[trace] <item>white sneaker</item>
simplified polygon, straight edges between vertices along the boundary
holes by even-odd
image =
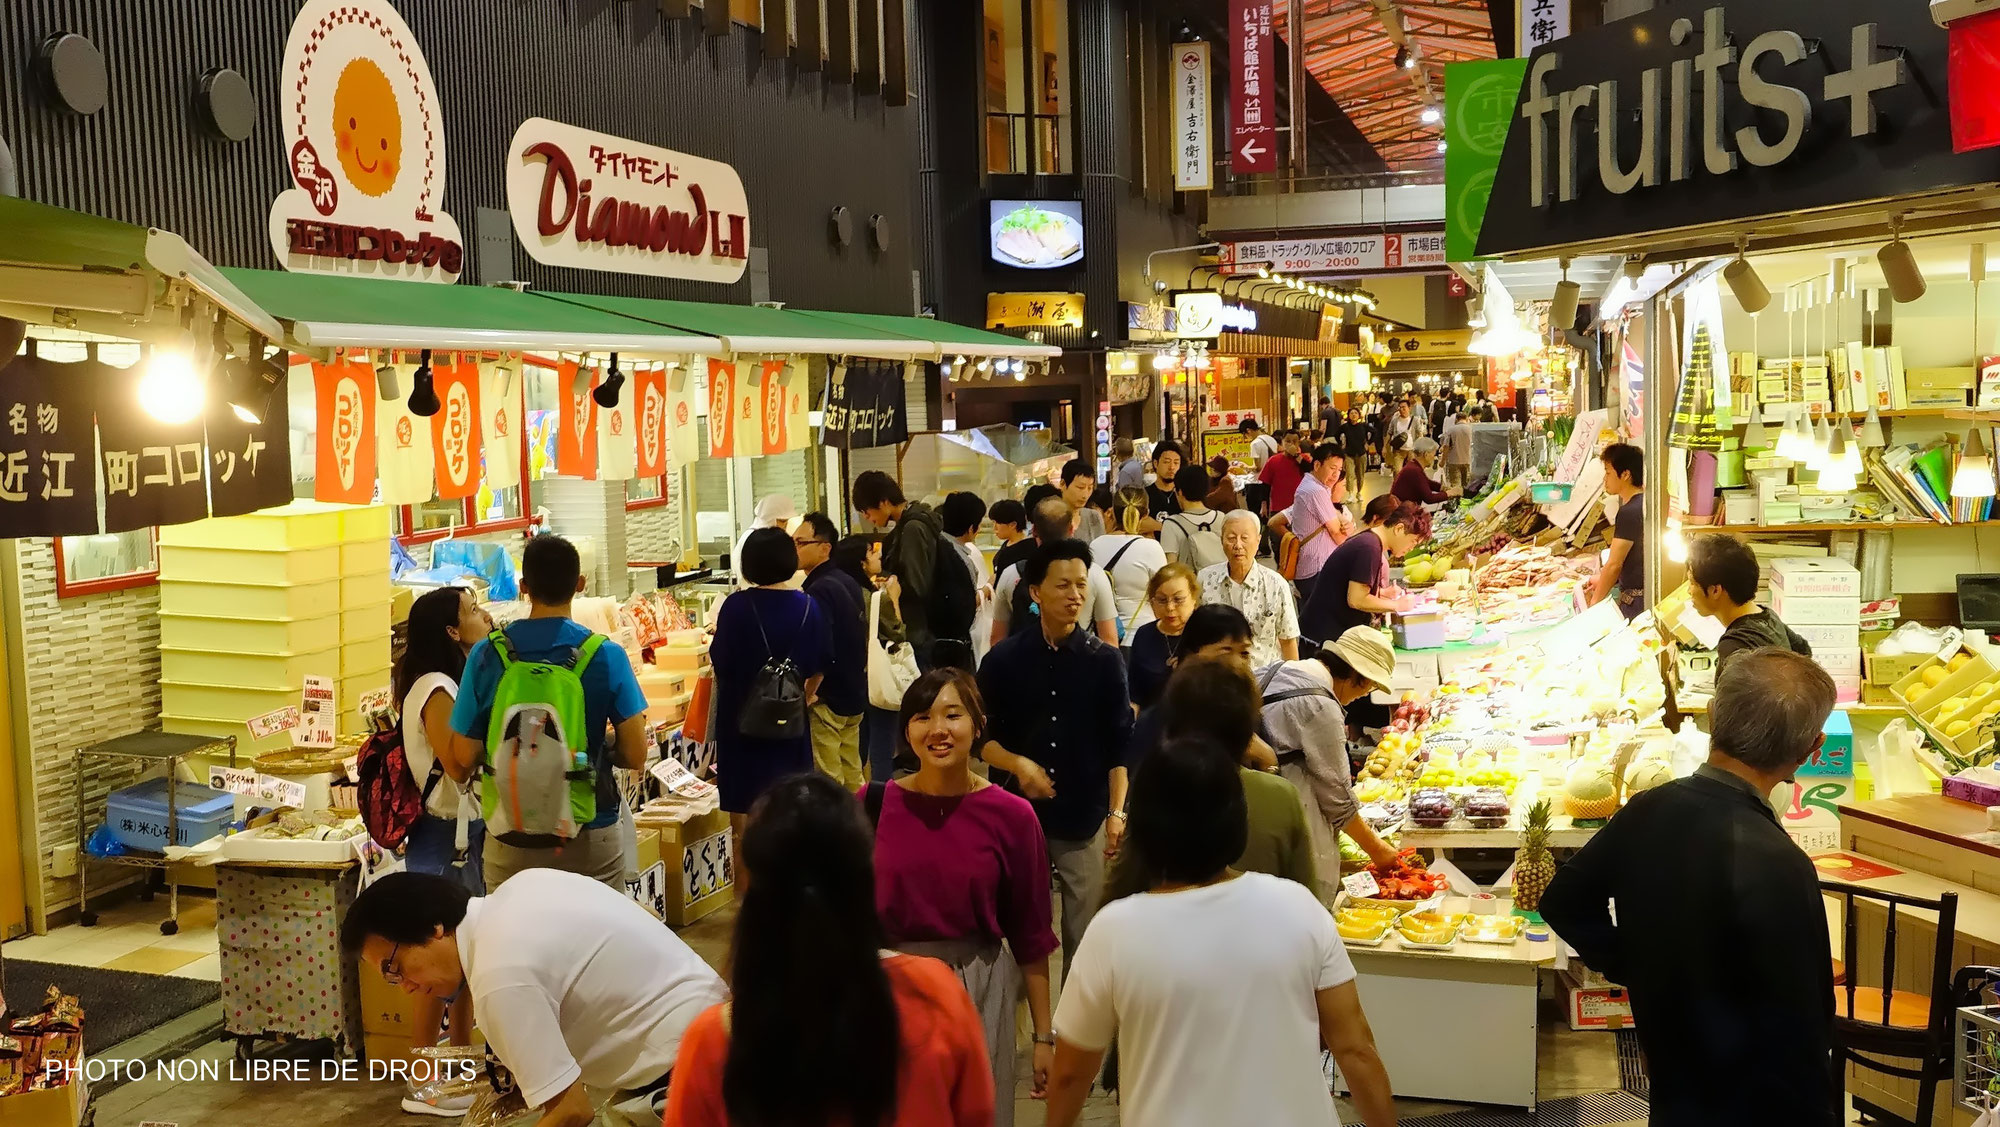
[[[451,1118],[462,1117],[469,1111],[475,1099],[475,1095],[470,1093],[453,1095],[441,1094],[439,1085],[432,1084],[409,1092],[401,1101],[402,1109],[407,1113]]]

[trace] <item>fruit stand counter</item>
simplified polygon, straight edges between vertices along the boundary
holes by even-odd
[[[1553,939],[1541,942],[1519,939],[1510,947],[1460,940],[1446,951],[1409,949],[1393,933],[1377,948],[1349,943],[1347,949],[1358,973],[1359,992],[1396,1097],[1534,1108],[1537,1097],[1537,1003],[1539,971],[1554,964],[1560,946]]]

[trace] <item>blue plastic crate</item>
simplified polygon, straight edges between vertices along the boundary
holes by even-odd
[[[167,845],[167,779],[151,778],[107,796],[107,822],[115,837],[130,848],[161,853]],[[174,789],[177,810],[175,846],[190,846],[219,835],[233,818],[234,798],[229,793],[191,782],[179,782]]]

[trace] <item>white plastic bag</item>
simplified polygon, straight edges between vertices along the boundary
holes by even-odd
[[[880,602],[883,596],[882,592],[876,592],[871,596],[868,626],[868,658],[867,669],[870,703],[877,708],[900,710],[905,692],[921,676],[911,644],[905,642],[885,646],[879,639]]]

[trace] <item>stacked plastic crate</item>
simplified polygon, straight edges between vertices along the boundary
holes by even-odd
[[[382,506],[340,506],[298,501],[284,507],[160,529],[163,728],[169,731],[212,736],[238,735],[240,748],[254,754],[290,745],[285,732],[252,741],[244,725],[250,719],[300,702],[305,676],[336,678],[343,730],[353,730],[359,721],[350,719],[364,691],[388,685],[389,645],[388,510]]]

